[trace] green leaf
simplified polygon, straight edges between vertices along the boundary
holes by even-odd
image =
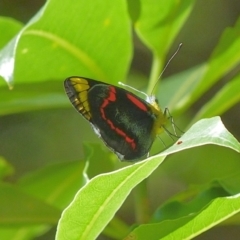
[[[47,224],[45,223],[51,224],[55,223],[60,217],[60,211],[57,209],[31,196],[26,194],[14,187],[8,184],[1,184],[0,189],[0,196],[1,194],[0,203],[1,206],[0,211],[0,225],[4,226],[5,225],[17,225],[19,226],[27,224],[38,224],[42,223]]]
[[[158,95],[159,102],[164,106],[167,106],[174,114],[178,115],[189,108],[195,101],[225,74],[240,62],[240,57],[239,52],[240,42],[238,36],[240,20],[238,21],[235,27],[227,29],[223,34],[208,63],[197,66],[175,75],[171,76],[163,81],[160,89]],[[193,122],[205,117],[211,117],[222,113],[228,109],[239,100],[237,92],[238,86],[238,76],[236,78],[226,85],[226,89],[224,88],[207,104],[196,117]],[[234,91],[231,97],[231,91]],[[173,96],[170,99],[169,96]]]
[[[218,179],[218,182],[229,192],[233,195],[234,195],[240,192],[240,188],[239,184],[240,178],[240,171],[238,170],[234,172],[228,176],[220,179]]]
[[[209,62],[185,71],[170,77],[163,82],[159,94],[159,100],[167,92],[168,99],[160,100],[162,102],[171,109],[179,114],[186,110],[205,92],[224,75],[238,64],[240,63],[240,45],[239,34],[240,18],[235,26],[224,31],[218,44],[214,50],[210,59]],[[210,117],[221,114],[235,104],[239,99],[237,92],[239,87],[237,81],[239,81],[237,76],[234,80],[230,80],[235,83],[228,83],[225,90],[224,87],[210,102],[203,107],[196,117],[193,122],[205,117]],[[234,91],[231,97],[231,91]],[[169,95],[174,97],[170,98],[169,99]]]
[[[224,197],[229,196],[229,193],[221,186],[215,182],[209,185],[203,189],[203,187],[195,186],[184,192],[182,192],[178,195],[173,197],[173,199],[169,199],[165,204],[155,211],[151,222],[158,222],[171,219],[176,219],[190,215],[199,212],[207,205],[213,200],[218,197]]]
[[[138,17],[135,22],[135,28],[137,33],[142,40],[158,57],[163,59],[177,34],[186,20],[194,4],[194,1],[188,0],[177,1],[173,0],[166,1],[152,0],[141,0],[140,3]],[[132,8],[136,5],[132,6],[129,0],[130,12],[134,11]]]
[[[109,0],[103,2],[99,0],[95,1],[94,4],[81,0],[73,0],[70,4],[63,0],[50,0],[46,4],[22,30],[20,34],[0,52],[0,74],[8,83],[11,87],[14,79],[17,82],[32,82],[43,81],[49,79],[63,79],[68,76],[82,74],[80,75],[91,77],[110,82],[115,82],[123,80],[128,69],[131,56],[131,38],[130,23],[127,12],[126,2],[118,0],[113,2]],[[55,14],[57,13],[68,13],[66,14]],[[28,70],[31,65],[31,71]]]
[[[188,216],[172,220],[168,220],[158,223],[149,224],[141,225],[138,227],[127,236],[126,239],[137,238],[135,239],[143,240],[147,237],[152,240],[165,239],[165,240],[172,239],[192,239],[200,234],[239,212],[240,210],[240,194],[233,196],[221,197],[217,198],[212,201],[203,209],[197,213],[188,215]]]
[[[190,97],[184,102],[185,108],[189,107],[194,101],[198,99],[198,98],[218,81],[238,64],[240,63],[240,40],[239,36],[240,32],[240,17],[234,27],[229,28],[224,31],[216,48],[215,48],[207,65],[206,71],[203,77],[196,86],[194,91],[192,92],[192,96]]]
[[[206,144],[216,144],[231,148],[239,152],[240,152],[240,145],[234,137],[226,130],[218,117],[210,119],[202,120],[197,123],[186,133],[182,137],[177,143],[165,151],[144,161],[135,164],[114,172],[100,175],[92,179],[78,192],[73,201],[63,213],[58,226],[57,235],[57,240],[70,240],[81,239],[88,240],[95,239],[113,217],[133,188],[152,173],[162,162],[167,155],[181,150]]]
[[[52,81],[48,81],[50,82],[27,84],[18,84],[14,89],[10,91],[7,87],[0,87],[1,94],[0,105],[0,115],[5,115],[18,113],[36,110],[49,109],[64,107],[70,107],[70,105],[63,88],[63,83],[56,82]]]
[[[47,226],[35,226],[29,225],[28,227],[22,228],[17,227],[13,226],[9,226],[2,228],[0,228],[0,235],[2,239],[7,240],[30,240],[34,239],[34,237],[38,236],[41,234],[45,233],[50,228]]]
[[[7,44],[7,42],[11,40],[21,29],[23,27],[22,23],[19,22],[13,19],[6,17],[2,17],[1,15],[0,20],[0,30],[1,34],[0,43],[0,49],[4,47],[3,46]]]
[[[171,76],[165,79],[161,82],[161,86],[159,89],[157,96],[160,103],[163,107],[167,106],[170,109],[171,113],[178,115],[183,112],[186,108],[185,104],[187,101],[191,101],[191,97],[194,90],[197,85],[202,78],[206,70],[206,66],[207,65],[203,64],[202,65],[198,65],[186,70]]]
[[[173,41],[190,13],[192,8],[194,4],[194,1],[188,0],[177,1],[173,0],[166,1],[152,0],[140,0],[139,12],[137,14],[132,10],[134,5],[129,3],[130,14],[132,12],[137,15],[137,19],[135,23],[135,28],[137,33],[140,38],[151,50],[153,54],[153,62],[151,72],[150,81],[148,87],[147,93],[150,94],[153,89],[157,79],[159,78],[159,75],[163,68],[166,55]]]
[[[44,168],[28,174],[21,178],[19,182],[17,191],[21,191],[24,195],[30,196],[38,201],[41,200],[48,204],[61,210],[67,206],[74,195],[79,188],[85,184],[86,180],[82,174],[84,166],[83,162],[75,161],[74,162],[70,162],[51,165]],[[32,225],[33,222],[23,222],[17,226],[13,226],[9,229],[7,225],[0,228],[0,236],[7,240],[11,240],[16,238],[18,240],[32,239],[33,237],[44,233],[49,229],[49,225],[45,225],[49,221],[45,221],[38,224]],[[24,202],[24,206],[20,206],[18,201],[17,207],[24,210],[28,202]],[[51,224],[55,224],[59,218],[60,214],[59,212],[58,218],[51,222]],[[51,213],[49,212],[49,216],[47,217],[51,217]],[[33,215],[35,212],[34,210],[31,214]],[[11,206],[10,202],[8,206]],[[25,215],[22,219],[24,219]]]
[[[70,162],[55,164],[36,171],[24,176],[18,183],[20,189],[26,193],[44,201],[51,205],[60,209],[60,210],[66,207],[69,203],[78,189],[86,183],[86,179],[83,175],[84,163],[79,161]]]
[[[220,119],[220,117],[212,117],[214,118],[200,120],[195,124],[178,140],[176,144],[175,144],[165,151],[163,153],[168,154],[176,152],[181,150],[203,145],[208,144],[214,144],[230,148],[238,152],[240,152],[240,144],[233,135],[229,132],[227,130],[224,126]],[[161,154],[158,155],[162,155],[162,152]]]
[[[141,225],[132,231],[129,235],[124,238],[124,240],[133,239],[145,240],[146,239],[157,240],[161,239],[169,233],[170,233],[176,229],[180,226],[184,226],[187,223],[192,219],[192,216],[187,216],[189,217],[185,217],[177,219],[164,221],[160,223],[145,224]],[[184,239],[180,237],[175,239]]]
[[[151,173],[164,159],[164,157],[159,157],[149,161],[147,160],[127,167],[117,171],[106,174],[99,175],[89,181],[89,183],[78,192],[74,200],[67,209],[64,210],[58,228],[56,239],[95,239],[114,215],[128,195],[133,187],[134,187]]]
[[[208,103],[204,105],[196,115],[192,121],[193,122],[197,121],[199,119],[213,116],[222,114],[233,106],[240,101],[240,76],[236,76],[232,81],[228,83],[220,90],[217,93]]]
[[[110,159],[110,151],[107,150],[109,149],[104,149],[106,150],[105,152],[103,148],[102,150],[102,145],[96,144],[84,143],[84,155],[87,156],[87,162],[88,166],[86,170],[86,173],[89,178],[92,178],[97,175],[102,173],[106,173],[114,170],[114,164],[113,160],[116,160],[116,156],[114,159]],[[99,159],[99,156],[101,156],[101,159]]]
[[[12,175],[14,173],[14,169],[12,165],[4,159],[5,158],[0,157],[0,179],[1,179],[8,176]]]
[[[170,159],[167,161],[165,163],[159,171],[159,181],[164,181],[160,177],[164,174],[170,179],[174,179],[174,181],[181,185],[182,183],[184,186],[195,185],[207,185],[212,182],[217,180],[220,181],[225,179],[229,179],[229,185],[230,187],[233,183],[235,191],[226,190],[232,194],[240,193],[240,187],[238,183],[237,175],[240,175],[240,168],[239,153],[235,151],[232,151],[228,148],[223,148],[219,146],[215,145],[206,145],[198,148],[190,149],[180,152],[181,153],[171,155]],[[236,182],[234,185],[234,177]]]
[[[191,239],[195,237],[216,225],[239,212],[240,210],[240,194],[237,195],[225,197],[218,198],[212,201],[208,206],[195,216],[187,223],[181,227],[170,233],[161,239],[180,239],[178,238],[185,239]]]

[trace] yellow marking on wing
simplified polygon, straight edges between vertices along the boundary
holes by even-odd
[[[89,109],[89,105],[87,101],[85,102],[83,102],[77,98],[74,100],[74,104],[77,109],[82,115],[89,120],[91,119],[91,114]]]
[[[71,77],[70,79],[72,83],[83,84],[88,84],[88,81],[86,79],[79,77]]]
[[[81,98],[82,103],[83,102],[87,101],[88,96],[87,98],[87,92],[86,91],[82,91],[84,92],[80,92],[78,95],[80,100]]]
[[[86,80],[82,78],[72,78],[70,79],[71,83],[77,92],[87,91],[90,87],[87,80]]]
[[[88,91],[90,88],[88,81],[88,80],[85,79],[80,77],[72,77],[69,79],[77,94],[77,96],[74,100],[73,103],[77,110],[88,120],[90,120],[92,116],[91,117],[90,109],[88,101]]]

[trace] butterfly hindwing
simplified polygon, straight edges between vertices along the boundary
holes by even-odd
[[[89,104],[92,110],[92,122],[96,128],[97,127],[102,138],[107,145],[116,152],[121,154],[125,160],[138,158],[146,154],[152,145],[153,140],[151,136],[151,130],[153,126],[154,120],[149,113],[147,106],[145,110],[138,108],[128,97],[130,93],[133,98],[132,94],[123,89],[108,85],[98,85],[89,92]]]

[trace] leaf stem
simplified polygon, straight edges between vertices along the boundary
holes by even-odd
[[[150,95],[151,95],[155,89],[155,84],[160,81],[159,77],[162,69],[163,63],[163,62],[160,58],[158,54],[154,53],[153,54],[153,61],[150,76],[149,85],[148,83],[147,94]]]

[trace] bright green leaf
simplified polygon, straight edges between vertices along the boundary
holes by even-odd
[[[142,40],[153,52],[159,56],[159,58],[164,58],[172,43],[177,34],[186,20],[194,4],[194,1],[188,0],[183,0],[179,1],[173,0],[166,1],[162,0],[140,0],[139,13],[135,23],[136,32]],[[130,11],[134,11],[133,7],[129,0]]]
[[[152,161],[147,160],[127,167],[117,171],[100,175],[90,180],[89,183],[78,192],[74,200],[67,209],[64,210],[63,214],[58,227],[57,236],[57,240],[64,239],[72,240],[75,239],[82,239],[86,240],[95,239],[107,224],[113,217],[115,213],[119,208],[130,192],[138,183],[144,179],[163,161],[164,157],[161,157],[150,160]]]
[[[206,144],[215,144],[231,148],[239,152],[240,150],[240,145],[237,141],[224,127],[219,118],[216,117],[211,119],[201,120],[196,124],[174,145],[165,151],[144,161],[135,164],[114,172],[97,176],[91,180],[78,192],[73,201],[68,208],[64,210],[58,226],[57,237],[58,240],[70,240],[81,239],[88,240],[95,239],[113,217],[116,212],[120,207],[132,189],[139,183],[151,174],[161,163],[167,155],[181,150]]]
[[[166,1],[152,0],[141,0],[137,15],[133,6],[129,0],[129,5],[130,13],[134,12],[137,17],[135,24],[135,28],[137,33],[140,38],[151,50],[153,54],[153,61],[150,79],[150,84],[149,82],[147,93],[150,94],[158,78],[160,73],[163,68],[166,55],[172,43],[189,15],[194,4],[194,1],[188,0],[183,0],[179,1],[173,0]]]
[[[203,210],[191,219],[191,220],[181,227],[170,233],[168,235],[161,239],[165,240],[172,239],[192,239],[202,233],[223,221],[239,212],[240,212],[240,194],[237,195],[219,198],[214,200]]]
[[[221,197],[217,198],[212,201],[203,209],[197,213],[188,215],[188,216],[172,220],[168,220],[158,223],[149,224],[141,225],[131,232],[126,239],[134,239],[145,240],[147,236],[151,240],[165,239],[163,240],[176,239],[182,239],[186,240],[188,239],[192,239],[207,230],[239,212],[240,210],[240,194],[233,196]]]
[[[19,22],[13,19],[6,17],[0,17],[0,30],[1,34],[0,43],[0,50],[5,45],[20,31],[23,26],[22,23]]]
[[[70,3],[63,0],[50,0],[46,4],[13,41],[0,52],[0,74],[11,86],[14,79],[17,82],[31,82],[44,81],[50,79],[55,79],[62,80],[71,75],[82,75],[110,82],[116,82],[125,78],[131,56],[131,38],[130,23],[127,12],[127,7],[125,2],[120,0],[114,1],[94,1],[94,4],[81,0],[74,0]],[[68,13],[66,14],[55,14],[57,13]],[[28,70],[31,65],[31,71]]]
[[[186,149],[207,144],[214,144],[230,148],[238,152],[240,152],[240,144],[233,135],[229,132],[227,130],[224,126],[219,117],[212,117],[214,118],[200,120],[200,121],[195,124],[177,141],[177,143],[172,146],[168,149],[162,153],[158,154],[161,156],[164,152],[164,154],[168,154],[176,152],[180,150]]]

